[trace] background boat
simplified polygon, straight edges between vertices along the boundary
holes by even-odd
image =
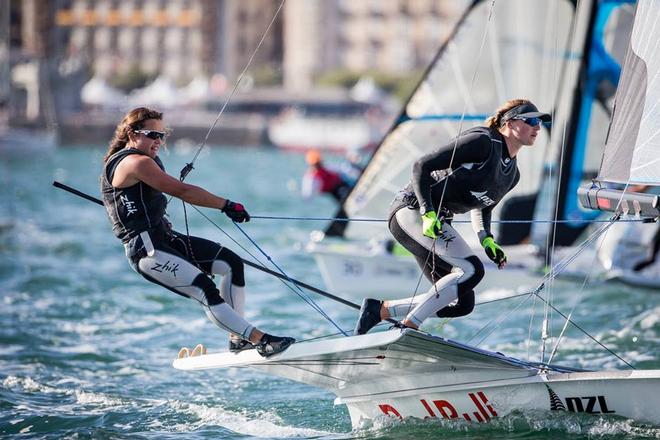
[[[392,98],[377,90],[373,81],[365,77],[356,83],[353,88],[342,93],[324,94],[322,101],[312,97],[293,99],[268,123],[268,139],[274,145],[285,150],[298,151],[305,151],[309,149],[316,149],[323,152],[346,153],[351,151],[372,152],[392,121],[394,104]]]

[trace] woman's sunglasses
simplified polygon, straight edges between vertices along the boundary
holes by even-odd
[[[512,118],[515,119],[520,120],[530,126],[535,127],[539,126],[542,122],[541,118],[535,117],[531,117],[533,118]]]
[[[149,138],[153,140],[160,139],[160,140],[164,140],[167,135],[167,133],[165,132],[153,130],[134,130],[133,132],[135,133],[142,134]]]

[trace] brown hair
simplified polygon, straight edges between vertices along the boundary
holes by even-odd
[[[155,110],[144,107],[140,107],[132,110],[126,114],[116,128],[108,149],[104,157],[104,162],[115,153],[125,147],[128,141],[128,133],[134,130],[142,129],[146,120],[153,119],[162,120],[162,113]]]
[[[488,128],[498,128],[503,125],[502,118],[503,115],[513,108],[523,104],[528,104],[532,102],[526,99],[512,99],[507,101],[499,107],[493,115],[486,119],[485,124]]]

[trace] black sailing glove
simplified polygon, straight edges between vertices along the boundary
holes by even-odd
[[[239,223],[246,222],[250,220],[250,216],[242,204],[233,202],[227,199],[225,204],[221,211],[227,215],[232,221]]]

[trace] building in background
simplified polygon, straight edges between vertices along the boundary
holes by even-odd
[[[375,71],[400,75],[425,67],[449,33],[468,0],[256,0],[4,0],[9,6],[11,51],[20,53],[22,68],[16,62],[2,72],[12,78],[11,88],[20,92],[2,92],[12,105],[21,107],[23,119],[46,121],[57,127],[71,126],[67,136],[92,118],[105,118],[138,103],[186,113],[177,121],[208,127],[207,109],[216,113],[218,104],[223,102],[250,60],[251,64],[228,112],[250,108],[253,114],[262,106],[269,109],[264,116],[267,120],[292,101],[302,102],[329,99],[339,102],[348,98],[348,92],[318,94],[315,85],[319,77],[329,71],[343,71],[358,74]],[[228,124],[261,126],[265,123],[243,117]]]
[[[292,90],[309,90],[314,85],[314,78],[326,71],[340,69],[356,72],[377,71],[398,74],[425,67],[437,51],[441,43],[446,39],[460,15],[470,2],[465,0],[440,1],[436,0],[366,0],[362,1],[342,0],[288,0],[285,7],[284,52],[283,66],[285,88]]]
[[[274,0],[52,0],[39,2],[41,15],[51,10],[54,15],[52,27],[42,21],[44,32],[53,27],[52,54],[57,57],[84,56],[94,73],[103,76],[127,74],[137,69],[152,77],[164,75],[178,84],[185,84],[200,75],[210,77],[215,74],[223,74],[230,82],[236,79],[249,60],[282,2]],[[288,0],[266,35],[251,65],[251,72],[270,70],[281,75],[285,86],[291,89],[309,90],[314,85],[314,78],[328,70],[343,69],[356,72],[367,70],[400,73],[425,66],[449,33],[456,18],[465,7],[468,1],[405,0],[352,1],[348,0]],[[27,4],[35,0],[22,0]]]

